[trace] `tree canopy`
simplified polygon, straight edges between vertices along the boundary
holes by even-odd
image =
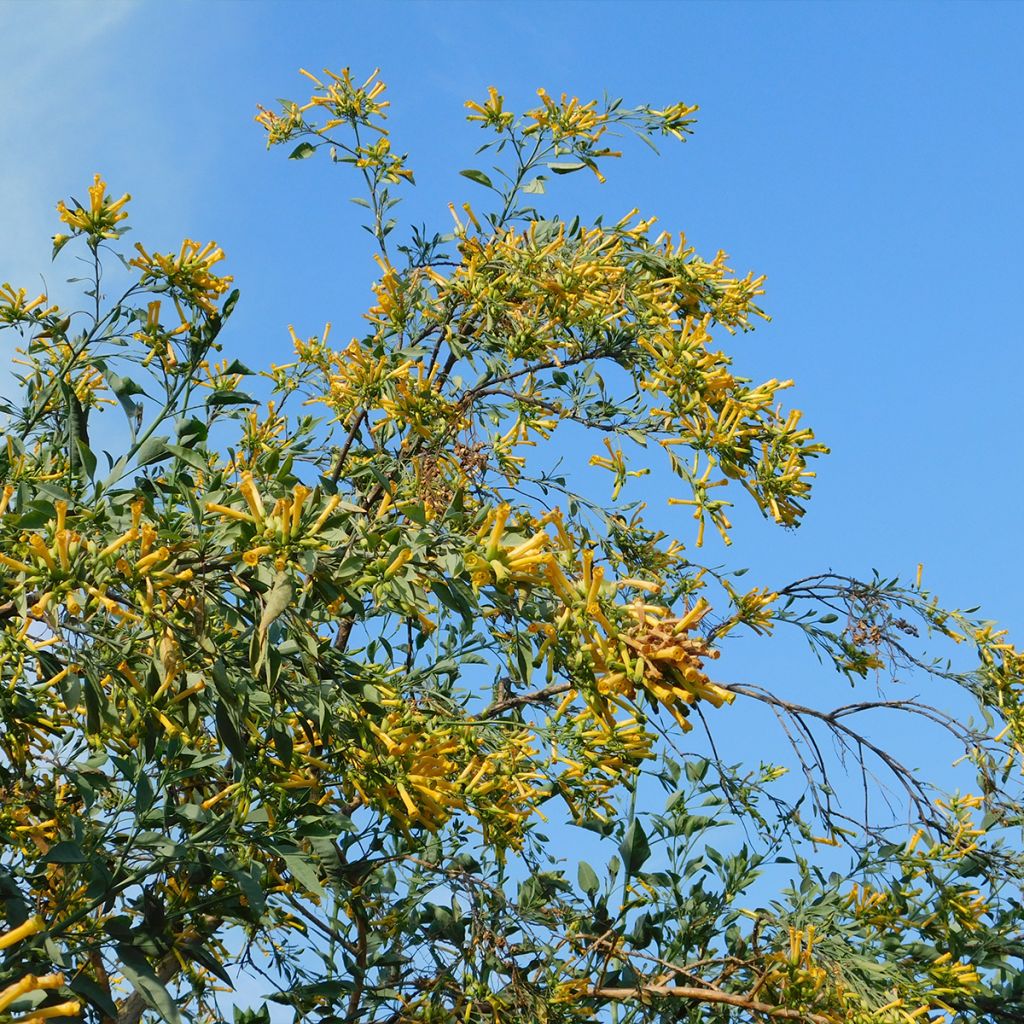
[[[734,340],[758,323],[764,278],[734,273],[722,252],[709,259],[637,211],[594,223],[538,212],[536,198],[568,175],[610,173],[618,137],[682,141],[693,129],[697,107],[588,102],[539,90],[538,106],[516,115],[497,91],[466,105],[492,167],[462,170],[475,201],[454,206],[441,234],[399,224],[395,207],[414,175],[387,132],[385,88],[376,73],[362,83],[347,71],[310,75],[310,100],[259,111],[257,122],[293,159],[327,158],[355,173],[379,272],[357,337],[294,336],[290,361],[259,370],[225,357],[237,294],[218,245],[189,239],[168,254],[124,240],[129,205],[97,174],[84,199],[61,202],[53,258],[85,260],[81,300],[0,287],[0,326],[19,335],[16,394],[2,400],[0,531],[0,896],[6,921],[0,1015],[26,1023],[71,1016],[98,1022],[222,1020],[223,994],[245,970],[261,977],[269,1003],[234,1012],[238,1024],[270,1020],[270,1003],[320,1023],[793,1022],[1024,1021],[1021,890],[1022,657],[993,623],[943,606],[917,581],[821,575],[752,585],[703,557],[703,541],[730,543],[729,498],[751,502],[783,529],[800,524],[823,445],[781,397],[792,381],[747,379],[733,363]],[[820,660],[861,691],[848,703],[799,704],[766,687],[717,679],[713,661],[733,636],[802,633]],[[956,742],[967,791],[942,793],[867,727],[881,713]],[[716,745],[738,703],[759,704],[790,742],[790,762],[727,763]],[[670,537],[652,523],[635,479],[651,472],[672,475],[690,534]],[[552,455],[573,448],[609,474],[609,493],[597,494]],[[908,697],[889,682],[908,673],[941,698]]]

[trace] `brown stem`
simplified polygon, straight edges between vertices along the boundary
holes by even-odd
[[[523,376],[549,369],[560,369],[582,363],[588,360],[600,358],[603,354],[598,350],[582,352],[576,355],[560,359],[554,358],[529,365],[489,379],[464,393],[462,401],[466,403],[478,397],[481,393],[489,390],[496,386],[515,380]]]
[[[809,1024],[829,1024],[828,1018],[811,1012],[776,1006],[751,999],[747,996],[691,986],[643,985],[636,988],[599,988],[586,993],[590,997],[598,997],[612,999],[626,999],[649,996],[671,997],[703,1002],[729,1005],[773,1018],[811,1022]]]
[[[473,718],[477,720],[484,719],[510,709],[544,701],[568,692],[572,687],[571,683],[566,682],[552,685],[547,687],[494,702]]]
[[[510,389],[498,388],[490,388],[476,393],[476,398],[491,397],[504,397],[521,404],[532,406],[557,416],[562,419],[577,423],[588,428],[610,433],[617,433],[623,429],[623,425],[598,421],[565,409],[562,405],[533,397]]]
[[[342,618],[338,624],[338,630],[333,645],[336,650],[343,651],[346,649],[354,622],[353,618]]]
[[[104,965],[101,953],[97,950],[92,950],[88,955],[88,960],[93,970],[95,981],[112,1003],[113,1001],[109,981],[109,977]],[[101,1019],[103,1024],[116,1024],[114,1018],[104,1015]]]
[[[367,409],[363,408],[354,420],[341,449],[334,467],[330,476],[330,482],[336,485],[339,479],[350,449],[358,432],[367,416]]]
[[[354,1022],[358,1020],[358,1011],[364,988],[367,962],[367,926],[361,910],[354,911],[354,917],[357,928],[356,953],[356,964],[357,970],[353,972],[353,987],[349,998],[346,1018],[347,1022]]]
[[[862,733],[845,724],[841,719],[863,711],[888,708],[901,710],[919,715],[939,724],[959,740],[970,739],[970,734],[954,720],[928,705],[921,704],[915,701],[884,701],[862,702],[837,708],[829,713],[778,697],[763,687],[738,684],[720,683],[721,688],[759,701],[788,716],[802,727],[804,735],[813,739],[803,719],[808,718],[822,721],[838,739],[852,743],[857,749],[869,751],[883,764],[903,788],[911,806],[917,811],[922,822],[941,828],[941,823],[934,818],[926,789],[909,768]],[[823,758],[818,751],[817,760],[819,771],[823,771]]]

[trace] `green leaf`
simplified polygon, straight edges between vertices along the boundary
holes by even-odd
[[[244,896],[249,909],[253,915],[261,915],[265,907],[265,896],[262,888],[258,882],[246,869],[231,870],[231,875],[235,880]]]
[[[132,946],[118,945],[117,950],[122,971],[146,1004],[170,1024],[183,1024],[176,1004],[166,987],[160,980],[144,954]]]
[[[539,176],[522,186],[522,192],[530,194],[545,194],[545,189],[544,183],[545,179],[544,176]]]
[[[11,928],[16,927],[25,922],[29,916],[29,905],[14,879],[14,876],[6,869],[0,866],[0,899],[3,903],[7,927]]]
[[[305,141],[299,144],[289,155],[289,159],[307,159],[315,153],[315,146]]]
[[[167,443],[166,447],[168,452],[189,466],[200,471],[206,471],[209,467],[208,461],[197,452],[180,445]]]
[[[645,831],[638,820],[634,820],[627,831],[625,836],[619,847],[619,851],[623,859],[628,877],[635,876],[650,856],[651,852]]]
[[[68,985],[71,991],[82,997],[90,1004],[99,1010],[106,1018],[117,1020],[117,1008],[105,990],[93,980],[83,974],[79,973],[74,976]]]
[[[581,861],[578,867],[578,881],[581,889],[587,896],[592,896],[600,889],[600,883],[597,874],[587,862]]]
[[[287,768],[291,766],[294,744],[291,732],[286,728],[275,723],[271,725],[271,734],[276,751],[279,758]]]
[[[83,864],[88,862],[88,857],[78,843],[67,840],[59,842],[50,848],[43,860],[48,863],[61,864]]]
[[[557,174],[569,174],[585,168],[587,164],[583,162],[553,162],[547,164],[548,168]]]
[[[131,378],[123,377],[104,365],[103,369],[104,377],[117,398],[128,420],[133,433],[138,429],[142,415],[142,404],[133,400],[133,395],[145,395],[145,391]]]
[[[234,1019],[233,1024],[271,1024],[270,1011],[265,1002],[258,1011],[250,1008],[242,1009],[237,1006],[234,1007]]]
[[[219,658],[212,663],[210,670],[215,686],[220,697],[224,700],[229,701],[237,698],[240,689],[239,682],[230,676],[222,659]]]
[[[486,174],[479,170],[475,169],[462,169],[459,173],[470,180],[489,188],[494,188],[493,184],[491,180]]]
[[[249,395],[243,392],[237,391],[219,390],[211,393],[208,397],[206,401],[207,406],[247,405],[251,404],[255,404],[255,400]]]
[[[326,895],[317,875],[316,869],[310,858],[300,852],[284,853],[283,856],[290,874],[300,885],[310,893],[322,898]]]
[[[32,991],[10,1003],[6,1009],[8,1014],[25,1014],[39,1006],[47,997],[47,993],[42,990]],[[4,1019],[9,1019],[6,1013]]]
[[[230,292],[222,305],[218,322],[221,324],[231,316],[240,298],[240,291],[236,288]]]
[[[135,813],[137,817],[143,814],[151,808],[154,802],[154,791],[152,785],[148,776],[143,773],[137,778],[135,786]]]
[[[457,870],[476,874],[482,870],[479,862],[472,854],[466,853],[461,853],[453,857],[451,863],[452,867]]]
[[[202,823],[208,821],[210,816],[208,812],[202,809],[201,804],[197,803],[187,803],[178,806],[174,812],[175,816],[184,821],[191,823]]]
[[[105,691],[91,675],[85,675],[83,693],[86,709],[86,733],[93,736],[98,733],[102,727],[104,715],[108,705]]]
[[[289,575],[284,572],[279,572],[265,598],[264,610],[260,621],[258,631],[260,635],[265,635],[270,626],[289,606],[293,600],[294,589]]]
[[[218,701],[215,711],[215,716],[218,735],[232,754],[240,760],[244,760],[247,754],[247,748],[235,725],[227,705],[222,701]]]
[[[17,516],[16,523],[20,529],[37,529],[45,525],[55,514],[53,503],[46,501],[32,501],[25,505]]]
[[[136,463],[139,468],[162,461],[170,457],[171,453],[168,447],[169,437],[165,435],[152,436],[142,443],[136,453]]]
[[[181,444],[189,446],[207,441],[208,429],[203,421],[195,417],[179,419],[176,423],[177,440]]]
[[[97,457],[81,438],[76,438],[75,443],[80,462],[85,470],[87,478],[91,481],[94,477],[97,464]]]
[[[286,992],[275,993],[265,997],[276,1003],[297,1006],[305,1006],[315,1000],[336,1000],[341,996],[351,991],[353,983],[347,980],[339,979],[334,979],[306,985],[299,985],[293,986]]]
[[[232,988],[234,984],[230,976],[218,959],[205,948],[197,942],[191,941],[179,944],[182,951],[188,954],[190,958],[207,969],[227,985]]]
[[[329,835],[311,835],[308,840],[315,854],[317,859],[332,887],[339,889],[344,886],[346,877],[343,865],[333,837]]]

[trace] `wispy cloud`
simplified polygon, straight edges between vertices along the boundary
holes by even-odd
[[[94,45],[107,37],[139,8],[138,0],[109,0],[105,4],[92,0],[53,0],[39,4],[5,0],[0,6],[0,17],[8,45],[5,49],[5,63],[0,69],[0,87],[7,96],[9,89],[22,89],[25,96],[45,85],[59,84],[60,80],[73,81],[78,73],[73,59],[97,50]],[[56,102],[69,98],[54,91],[51,98]],[[112,59],[116,59],[116,48],[112,46],[106,51]]]
[[[4,202],[0,227],[0,281],[33,290],[44,287],[39,275],[44,274],[47,291],[61,291],[50,278],[50,236],[57,230],[53,203],[64,192],[62,181],[66,159],[84,120],[96,115],[82,105],[103,72],[103,54],[116,61],[118,52],[112,41],[138,8],[136,1],[35,3],[0,0],[0,27],[4,40],[4,59],[0,66],[0,136],[5,140],[0,162],[0,196]],[[7,331],[0,339],[0,393],[9,394],[13,387],[9,357],[17,340]],[[103,46],[104,39],[112,40],[108,49]]]
[[[30,3],[0,0],[0,18],[4,39],[4,60],[0,67],[0,132],[6,143],[0,162],[0,194],[4,199],[3,227],[0,231],[0,280],[20,281],[29,287],[49,258],[48,236],[55,231],[52,202],[59,197],[66,147],[72,147],[84,123],[98,121],[99,112],[83,105],[84,98],[93,95],[108,63],[117,60],[121,41],[116,37],[140,6],[136,1]]]

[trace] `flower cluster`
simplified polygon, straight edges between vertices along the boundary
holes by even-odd
[[[57,311],[58,306],[47,306],[47,295],[43,292],[30,300],[24,288],[14,289],[10,283],[0,284],[0,323],[13,324],[24,322],[37,322]]]
[[[583,140],[595,144],[608,129],[609,113],[597,111],[597,100],[582,104],[576,97],[568,98],[563,92],[560,102],[553,99],[544,88],[539,88],[537,93],[543,103],[541,107],[526,111],[525,116],[532,124],[526,130],[527,135],[546,130],[556,143],[566,140]],[[622,155],[606,151],[600,155]]]
[[[132,198],[127,192],[115,201],[106,193],[107,186],[100,174],[95,174],[93,185],[88,188],[89,203],[88,208],[73,200],[74,206],[70,209],[64,201],[58,202],[57,208],[61,221],[69,227],[71,235],[57,234],[54,238],[54,251],[59,251],[72,235],[85,235],[94,248],[101,240],[118,238],[126,229],[116,226],[128,216],[125,206]]]
[[[595,633],[593,641],[585,646],[593,658],[598,694],[616,704],[624,696],[634,708],[638,691],[644,693],[653,704],[664,706],[684,731],[692,728],[687,720],[692,704],[704,699],[717,708],[734,701],[734,694],[713,684],[703,670],[704,659],[719,656],[702,637],[689,635],[711,608],[703,599],[683,617],[672,617],[664,606],[653,606],[638,600],[625,608],[634,621],[624,629],[613,627],[595,606],[591,611],[608,631],[607,637]]]
[[[514,119],[514,114],[504,109],[504,98],[493,86],[488,89],[489,97],[482,105],[474,101],[466,101],[465,106],[474,112],[466,117],[469,122],[479,121],[482,127],[490,128],[500,131],[510,126]]]
[[[138,242],[135,247],[140,254],[129,263],[142,271],[141,280],[143,284],[164,285],[174,297],[183,327],[188,324],[188,319],[180,304],[181,301],[200,308],[210,317],[216,316],[219,297],[228,291],[233,280],[232,276],[217,276],[211,269],[226,256],[212,241],[203,246],[191,239],[185,239],[177,254],[150,253]]]
[[[143,365],[147,366],[154,358],[159,357],[165,369],[169,372],[177,366],[178,360],[172,342],[174,338],[188,333],[190,325],[183,315],[178,326],[168,331],[161,322],[161,300],[155,299],[148,303],[144,321],[140,325],[140,329],[133,334],[134,339],[149,346],[149,352],[143,360]]]
[[[734,700],[734,694],[713,684],[703,670],[704,659],[718,657],[705,639],[692,634],[710,609],[703,599],[684,615],[675,618],[666,607],[639,599],[623,604],[615,596],[624,588],[658,591],[657,584],[630,579],[606,581],[604,568],[594,564],[593,550],[578,551],[556,511],[535,523],[536,531],[521,542],[510,546],[502,542],[511,511],[506,504],[490,512],[477,536],[482,550],[466,557],[474,586],[549,591],[562,604],[547,623],[530,626],[530,632],[540,637],[534,663],[547,661],[549,679],[558,667],[568,668],[575,682],[558,712],[563,713],[579,695],[608,728],[615,727],[610,711],[614,705],[630,713],[642,713],[637,700],[643,694],[652,706],[665,708],[685,731],[690,705],[704,699],[717,708]],[[557,529],[554,536],[545,528],[553,523]]]
[[[290,495],[277,498],[268,512],[251,471],[244,470],[236,492],[244,499],[245,508],[214,501],[205,502],[206,510],[227,521],[242,524],[237,548],[245,565],[254,566],[266,558],[272,559],[277,572],[295,564],[300,552],[320,547],[319,533],[342,499],[337,495],[330,496],[319,509],[307,510],[307,501],[314,493],[302,484],[295,484]]]
[[[369,718],[365,722],[369,742],[353,753],[354,763],[345,780],[367,805],[382,808],[401,828],[421,827],[435,832],[455,811],[467,811],[481,820],[487,840],[517,847],[524,823],[540,795],[532,785],[540,777],[533,764],[532,734],[527,730],[506,736],[498,749],[481,751],[471,733],[440,722],[426,726],[422,717],[397,710],[389,713],[379,725]]]
[[[301,110],[324,109],[331,115],[321,128],[326,131],[342,124],[355,122],[370,125],[374,119],[385,119],[389,102],[380,98],[386,90],[386,84],[378,79],[379,69],[375,69],[363,83],[357,86],[354,82],[349,68],[343,68],[339,75],[325,68],[326,83],[304,69],[300,72],[316,85],[316,92]]]
[[[297,158],[310,156],[319,145],[329,144],[336,159],[366,171],[373,185],[413,180],[413,173],[405,164],[406,157],[393,152],[384,123],[389,102],[381,98],[386,89],[376,70],[359,86],[353,81],[349,67],[338,74],[325,68],[322,79],[305,70],[299,72],[314,83],[315,89],[309,100],[301,105],[292,101],[281,101],[281,113],[275,113],[259,105],[255,120],[267,131],[268,147],[299,139],[304,140],[291,155]],[[341,126],[355,132],[354,145],[341,141],[329,134]],[[360,129],[373,131],[380,137],[372,142],[361,142],[359,136]],[[327,115],[321,123],[309,119],[310,112]]]
[[[590,465],[606,469],[613,473],[614,479],[612,494],[612,501],[617,500],[628,477],[640,478],[646,475],[651,471],[647,467],[637,470],[629,470],[622,448],[613,446],[610,440],[606,438],[604,444],[608,451],[608,456],[593,455],[590,459]]]

